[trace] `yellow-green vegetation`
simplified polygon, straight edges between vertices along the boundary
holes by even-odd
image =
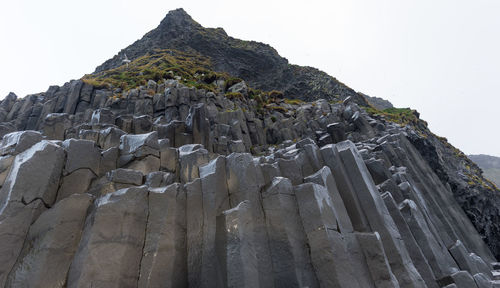
[[[239,82],[243,81],[242,79],[235,77],[228,77],[230,78],[226,78],[225,83],[225,90],[226,90],[235,84],[239,83]]]
[[[500,185],[500,179],[499,177],[500,173],[500,169],[496,168],[489,168],[487,169],[482,169],[483,171],[483,175],[486,179],[490,180],[496,185]]]
[[[182,84],[199,89],[203,89],[217,93],[218,89],[215,83],[216,80],[224,80],[224,90],[242,81],[240,78],[233,77],[226,73],[216,72],[210,69],[212,64],[210,58],[198,54],[169,49],[158,49],[153,52],[137,58],[132,61],[127,65],[123,65],[119,67],[94,74],[87,74],[81,79],[86,83],[99,88],[120,88],[124,91],[136,88],[142,85],[146,85],[148,80],[153,80],[157,82],[163,79],[176,79]],[[264,113],[267,111],[277,111],[283,113],[289,112],[286,108],[277,105],[280,99],[284,98],[284,92],[275,90],[267,92],[250,88],[247,97],[238,92],[228,92],[223,95],[231,100],[238,99],[243,101],[252,99],[255,100],[257,112]],[[299,105],[305,102],[297,99],[284,99],[285,103],[290,104]],[[121,96],[115,93],[112,97],[117,100]],[[156,92],[152,90],[146,92],[152,95]]]
[[[467,173],[466,174],[469,179],[468,181],[468,185],[472,186],[477,185],[489,190],[493,191],[498,190],[497,186],[494,183],[487,179],[479,177],[479,176],[473,174]]]
[[[291,99],[285,98],[284,101],[286,104],[295,105],[301,105],[305,103],[305,102],[299,99]]]
[[[198,54],[183,52],[175,50],[159,49],[153,53],[142,56],[125,65],[99,73],[86,75],[81,79],[87,83],[97,87],[111,87],[120,88],[126,91],[146,84],[148,80],[158,81],[162,79],[167,79],[180,78],[179,82],[185,85],[216,92],[216,86],[211,83],[218,79],[234,79],[227,74],[211,71],[211,62],[209,58]]]
[[[268,95],[269,95],[270,98],[284,98],[284,95],[282,91],[281,91],[274,90],[270,91]]]
[[[337,100],[331,100],[330,99],[329,104],[338,104],[343,102],[343,100],[340,100],[340,96],[336,95],[338,98]],[[370,106],[370,108],[376,109],[374,108]],[[368,107],[364,107],[365,109]]]
[[[287,113],[288,111],[289,110],[285,108],[280,106],[273,105],[269,105],[265,107],[270,110],[275,111],[282,113]]]
[[[374,115],[384,116],[386,120],[397,123],[403,125],[416,125],[419,120],[418,115],[416,111],[409,108],[390,108],[382,110],[379,110],[371,106],[366,106],[362,108],[364,108],[367,113]]]
[[[232,100],[237,99],[243,100],[244,98],[243,94],[242,94],[239,92],[227,92],[229,93],[225,93],[225,97],[228,99]]]

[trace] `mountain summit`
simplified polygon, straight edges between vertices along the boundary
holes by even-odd
[[[280,56],[275,49],[268,45],[260,42],[239,40],[228,36],[222,28],[204,28],[190,17],[183,9],[178,9],[169,12],[157,28],[149,32],[141,39],[121,51],[98,67],[95,72],[100,72],[121,66],[123,57],[125,53],[129,59],[133,60],[159,49],[172,49],[192,53],[198,53],[211,59],[211,69],[220,72],[226,72],[235,77],[241,78],[254,88],[267,91],[276,90],[283,91],[285,96],[289,98],[295,98],[307,101],[321,99],[333,100],[338,99],[342,100],[350,96],[359,104],[366,105],[367,101],[363,96],[327,74],[317,69],[290,64],[287,59]]]

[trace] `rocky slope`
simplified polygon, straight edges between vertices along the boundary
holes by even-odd
[[[487,155],[480,154],[482,155],[468,155],[468,157],[478,165],[483,171],[485,177],[493,182],[496,186],[500,186],[500,157],[491,156]]]
[[[101,72],[51,88],[45,92],[20,98],[11,93],[0,104],[0,131],[3,136],[0,147],[0,286],[9,287],[471,287],[500,287],[495,256],[499,257],[499,192],[482,178],[480,169],[445,140],[432,134],[414,110],[392,108],[379,111],[359,101],[360,93],[350,97],[339,96],[307,102],[284,97],[283,93],[260,91],[226,71],[212,71],[212,59],[194,51],[154,50],[136,58],[126,66],[112,67],[113,60],[97,69]],[[175,22],[180,11],[174,11],[161,24]],[[145,38],[158,37],[168,43],[170,33],[152,37],[151,32]],[[188,43],[191,33],[181,38]]]
[[[284,92],[286,97],[307,100],[325,99],[330,100],[351,96],[361,104],[366,104],[365,99],[353,90],[329,75],[312,67],[305,67],[289,64],[287,60],[279,55],[276,50],[266,44],[253,41],[245,41],[229,37],[222,28],[213,29],[203,27],[192,19],[183,9],[177,9],[169,13],[156,29],[149,32],[141,39],[121,51],[96,69],[95,73],[100,72],[121,66],[124,55],[133,60],[148,53],[152,53],[157,49],[174,49],[191,53],[195,52],[210,57],[212,61],[211,67],[213,71],[223,72],[244,79],[255,89],[268,90],[279,90]]]

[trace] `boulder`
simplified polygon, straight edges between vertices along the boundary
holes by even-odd
[[[173,183],[174,181],[175,175],[169,172],[157,171],[156,172],[152,172],[146,175],[145,185],[146,185],[151,188],[154,188],[167,186]]]
[[[143,113],[147,115],[135,116],[134,115],[132,122],[132,130],[134,134],[142,134],[151,132],[152,128],[152,125],[151,116],[148,116],[152,114],[153,113],[147,114],[149,113]]]
[[[115,118],[114,114],[110,109],[106,108],[102,108],[95,110],[92,115],[90,123],[92,125],[96,125],[100,124],[101,125],[106,124],[110,124],[114,125],[115,123]]]
[[[149,155],[144,158],[135,160],[126,165],[125,168],[135,170],[142,172],[142,174],[146,175],[152,172],[159,171],[160,169],[160,160],[157,156]]]
[[[127,133],[132,133],[133,119],[133,117],[129,115],[121,115],[117,117],[116,116],[115,122],[117,127]]]
[[[40,132],[27,130],[28,131],[24,131],[14,132],[4,135],[0,144],[0,154],[3,155],[9,154],[12,155],[16,155],[26,150],[43,139],[43,137]]]
[[[43,133],[48,139],[55,140],[65,140],[65,131],[72,127],[72,122],[70,119],[70,115],[63,113],[52,113],[48,114],[44,120],[43,127]]]
[[[67,157],[65,166],[64,170],[66,174],[68,174],[79,169],[85,168],[89,169],[97,175],[99,174],[100,159],[101,155],[100,151],[95,142],[89,140],[75,139],[68,139],[63,142],[63,146],[67,153]]]
[[[334,123],[330,124],[327,126],[327,130],[331,137],[331,140],[334,142],[332,143],[337,143],[346,140],[345,131],[345,125],[341,122],[337,123]]]
[[[131,135],[127,134],[120,137],[120,151],[121,155],[133,154],[137,157],[142,157],[148,155],[154,155],[159,157],[159,152],[158,135],[156,131],[145,134]]]
[[[135,170],[119,168],[108,173],[107,176],[108,179],[113,182],[126,184],[130,184],[140,186],[143,182],[143,174],[140,172]]]
[[[99,132],[99,146],[104,150],[114,147],[118,147],[120,144],[120,140],[122,135],[126,134],[124,131],[114,127],[109,127],[105,129],[100,131]]]
[[[91,182],[97,177],[90,169],[82,168],[84,169],[79,169],[75,171],[68,175],[64,176],[61,184],[57,194],[57,203],[63,199],[68,197],[73,194],[82,194],[86,192],[90,186]]]
[[[248,88],[244,80],[235,84],[228,88],[228,92],[233,93],[240,93],[244,96],[247,96],[248,94]]]
[[[60,177],[64,162],[64,152],[62,148],[46,140],[42,140],[30,148],[16,156],[4,184],[0,190],[0,220],[3,214],[8,215],[12,209],[16,209],[19,203],[24,203],[28,204],[37,199],[41,200],[47,205],[51,205],[55,202]]]

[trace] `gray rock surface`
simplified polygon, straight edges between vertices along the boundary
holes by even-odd
[[[147,228],[141,232],[146,231],[140,267],[140,274],[137,287],[187,287],[187,266],[186,243],[186,196],[185,191],[182,186],[176,183],[162,188],[151,189],[149,194],[149,210]]]
[[[90,169],[95,175],[99,174],[100,156],[100,152],[95,142],[88,140],[84,140],[68,139],[63,142],[63,146],[67,153],[65,168],[64,169],[67,174],[71,173],[79,169]]]
[[[87,218],[79,246],[70,267],[67,279],[68,287],[133,287],[137,286],[144,242],[148,215],[148,191],[146,187],[126,188],[103,196],[96,200],[96,205],[91,214]]]
[[[496,257],[500,256],[500,196],[498,189],[482,177],[480,169],[447,142],[431,133],[416,111],[405,111],[405,120],[366,108],[365,96],[311,68],[289,65],[266,45],[229,38],[222,29],[204,29],[181,10],[173,11],[152,34],[123,51],[132,59],[162,47],[164,56],[193,61],[189,53],[200,52],[196,57],[213,56],[211,64],[190,77],[172,69],[135,87],[94,86],[87,76],[20,99],[12,93],[0,102],[0,243],[0,287],[393,287],[498,287],[500,279]],[[210,68],[240,76],[244,81],[211,72]],[[292,101],[290,95],[316,100],[312,102]],[[284,91],[264,92],[254,88],[279,89]],[[114,67],[115,59],[102,67]]]
[[[356,233],[356,237],[358,240],[363,250],[371,275],[376,287],[400,287],[399,283],[391,270],[388,260],[381,242],[380,235],[376,232],[374,233]]]
[[[141,172],[134,170],[130,169],[126,169],[120,168],[109,172],[108,177],[109,180],[114,182],[126,184],[141,185],[143,182],[143,175]]]
[[[53,207],[42,214],[31,226],[25,241],[23,250],[11,272],[7,284],[10,287],[18,287],[22,286],[33,287],[65,287],[67,274],[72,260],[79,243],[88,208],[91,203],[91,196],[87,194],[74,194],[60,201]]]
[[[36,131],[31,131],[27,130],[29,131],[24,131],[14,132],[4,135],[0,144],[0,154],[5,155],[7,154],[16,155],[26,150],[38,142],[42,140],[43,137],[41,133]]]
[[[303,226],[299,214],[299,210],[290,179],[279,177],[273,179],[271,186],[263,193],[263,207],[266,218],[266,226],[269,239],[269,246],[273,263],[273,270],[275,277],[274,283],[276,287],[320,287],[314,271],[308,251],[305,249],[307,241]]]
[[[29,204],[38,199],[42,201],[45,205],[52,205],[56,198],[59,181],[64,163],[64,152],[62,148],[47,141],[43,140],[22,153],[18,154],[13,161],[12,166],[3,186],[0,190],[0,220],[23,204]]]

